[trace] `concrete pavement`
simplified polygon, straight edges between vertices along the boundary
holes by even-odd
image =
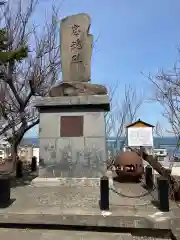
[[[94,185],[90,187],[74,186],[65,185],[46,187],[24,186],[19,186],[12,189],[11,193],[12,203],[8,208],[0,208],[0,227],[11,226],[16,224],[16,227],[22,226],[28,228],[34,226],[41,226],[45,224],[47,226],[59,226],[60,229],[63,226],[67,226],[73,229],[79,227],[83,227],[87,226],[96,230],[103,227],[110,229],[110,228],[125,229],[136,229],[140,231],[149,229],[150,238],[153,231],[162,231],[162,236],[173,228],[174,230],[180,226],[180,208],[172,202],[170,202],[170,212],[164,213],[159,211],[151,202],[153,200],[157,198],[157,191],[149,192],[143,188],[140,184],[126,183],[123,184],[115,183],[115,191],[110,190],[110,209],[106,212],[101,211],[99,207],[99,187]],[[96,239],[95,235],[91,234],[91,235],[86,234],[85,238],[82,238],[80,234],[78,239]],[[115,237],[110,239],[121,239],[121,235],[119,236],[111,234]],[[38,236],[38,239],[48,239],[44,235]],[[106,240],[109,238],[102,234]],[[1,234],[10,234],[4,232]],[[98,239],[101,235],[97,235]],[[70,235],[67,239],[71,239]],[[72,232],[72,238],[74,235]]]
[[[139,236],[129,233],[125,233],[101,232],[83,231],[79,231],[71,230],[73,231],[65,230],[49,230],[45,229],[41,230],[23,229],[9,229],[1,228],[0,231],[0,239],[13,240],[18,240],[22,239],[31,240],[61,240],[59,239],[68,240],[96,240],[94,239],[103,240],[136,240],[141,239],[141,236]],[[153,237],[152,239],[157,240],[165,239],[167,240],[171,239],[171,238],[167,236],[163,236],[159,238]],[[146,236],[142,238],[146,240]]]
[[[171,229],[173,219],[180,219],[180,210],[175,204],[171,202],[171,211],[166,213],[160,212],[155,206],[151,204],[151,200],[155,197],[156,193],[150,193],[145,190],[138,184],[134,184],[123,184],[115,186],[117,193],[110,191],[110,210],[107,212],[102,212],[99,208],[99,187],[77,187],[73,186],[45,187],[36,187],[30,186],[20,187],[12,189],[12,199],[14,199],[13,203],[8,208],[0,209],[0,223],[39,224],[48,224],[71,225],[105,227],[141,228]],[[180,221],[176,221],[179,225]]]

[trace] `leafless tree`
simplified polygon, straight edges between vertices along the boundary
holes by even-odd
[[[154,88],[153,91],[153,99],[158,102],[159,102],[163,109],[162,115],[167,119],[171,128],[170,130],[166,130],[170,133],[178,137],[179,139],[180,133],[180,67],[180,63],[178,60],[174,65],[174,67],[169,71],[162,71],[158,73],[155,77],[150,75],[149,74],[148,78],[151,82],[152,83]]]
[[[137,114],[139,109],[143,103],[143,94],[141,93],[138,94],[137,90],[132,88],[129,86],[125,86],[125,90],[121,97],[120,96],[119,92],[117,91],[119,83],[113,87],[109,87],[109,91],[110,99],[111,110],[110,112],[106,114],[106,131],[107,137],[114,136],[115,136],[115,142],[114,142],[116,146],[122,147],[124,144],[125,146],[127,136],[126,135],[126,126],[137,120]],[[108,168],[112,166],[117,153],[117,151],[119,151],[118,147],[116,148],[118,149],[112,149],[109,153]],[[124,139],[123,141],[121,140]]]
[[[157,137],[163,137],[163,135],[164,135],[162,126],[158,120],[155,126],[154,131],[154,132]]]
[[[5,138],[11,144],[13,160],[16,157],[18,145],[26,132],[34,126],[39,123],[39,116],[37,111],[32,106],[32,101],[35,95],[44,96],[48,93],[49,89],[56,80],[60,71],[60,55],[58,37],[58,26],[56,21],[58,17],[57,9],[52,6],[52,12],[53,12],[51,20],[44,22],[44,26],[36,26],[33,22],[33,15],[35,12],[38,5],[38,0],[18,0],[14,1],[8,1],[2,9],[0,13],[1,27],[6,29],[8,34],[8,42],[9,50],[12,51],[16,50],[24,44],[28,45],[28,57],[20,62],[11,61],[6,67],[1,63],[1,70],[4,76],[0,76],[0,105],[1,117],[3,118],[3,122],[0,127],[0,134],[1,138]]]
[[[111,97],[110,101],[111,105],[111,112],[106,114],[106,128],[107,136],[116,136],[116,138],[118,138],[126,135],[125,130],[126,125],[130,124],[137,119],[137,113],[143,102],[143,97],[142,93],[137,94],[137,90],[129,86],[125,86],[125,90],[123,96],[123,98],[120,98],[119,93],[114,91],[117,89],[117,86],[113,87],[115,88],[110,88],[109,93],[110,97]]]
[[[162,70],[155,76],[149,75],[148,78],[152,84],[153,88],[153,99],[161,105],[163,110],[162,116],[166,118],[169,124],[171,129],[166,131],[171,134],[177,137],[177,140],[180,139],[180,61],[177,61],[174,65],[171,70],[167,71]],[[170,193],[171,197],[180,200],[180,183],[176,176],[171,176],[171,168],[173,164],[173,160],[169,169],[165,170],[165,169],[157,160],[154,156],[147,156],[145,153],[144,158],[160,175],[166,177],[169,181],[170,189]],[[174,154],[178,148],[178,140],[174,150]]]

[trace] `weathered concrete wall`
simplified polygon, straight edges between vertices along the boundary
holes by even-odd
[[[104,112],[75,112],[69,113],[65,112],[57,113],[49,113],[40,113],[40,157],[40,169],[39,173],[40,177],[97,177],[101,176],[104,172],[106,167],[106,152],[105,129]],[[60,120],[61,116],[84,116],[84,137],[60,137]]]

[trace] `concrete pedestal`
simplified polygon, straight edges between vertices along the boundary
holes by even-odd
[[[36,105],[39,109],[40,115],[40,129],[39,133],[40,157],[39,177],[48,177],[83,178],[95,178],[100,177],[105,174],[106,170],[107,155],[104,112],[109,110],[109,100],[107,95],[103,96],[96,95],[92,96],[55,97],[53,98],[48,97],[36,100]]]

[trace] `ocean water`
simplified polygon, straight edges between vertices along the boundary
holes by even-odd
[[[168,154],[168,156],[164,158],[159,159],[164,166],[168,166],[169,167],[171,165],[175,167],[180,167],[180,148],[178,145],[179,140],[175,137],[164,137],[162,138],[158,137],[154,137],[153,142],[154,140],[154,148],[164,148],[167,150]],[[124,138],[119,138],[111,137],[107,139],[107,143],[108,149],[109,150],[113,153],[113,155],[120,151],[126,142],[126,139]],[[36,136],[35,138],[26,138],[22,139],[21,146],[30,146],[34,145],[34,147],[39,147],[39,140]],[[173,160],[173,156],[176,155],[178,158],[175,160]]]
[[[155,137],[153,138],[154,148],[163,148],[167,149],[168,154],[170,157],[175,154],[176,155],[180,157],[180,144],[179,146],[180,140],[176,137]],[[122,148],[122,147],[126,142],[124,138],[121,138],[117,139],[112,137],[112,138],[107,139],[108,147],[108,148],[113,149],[115,149],[114,148],[118,150]]]
[[[174,151],[176,148],[176,154],[180,156],[180,147],[177,147],[178,142],[180,142],[177,137],[161,137],[163,138],[158,137],[154,137],[154,148],[166,148],[170,156]],[[116,149],[117,151],[121,149],[126,142],[125,138],[118,138],[118,139],[114,137],[109,137],[107,140],[107,144],[109,149]],[[35,138],[23,138],[21,145],[33,145],[37,147],[39,147],[39,141],[38,137],[33,137]]]

